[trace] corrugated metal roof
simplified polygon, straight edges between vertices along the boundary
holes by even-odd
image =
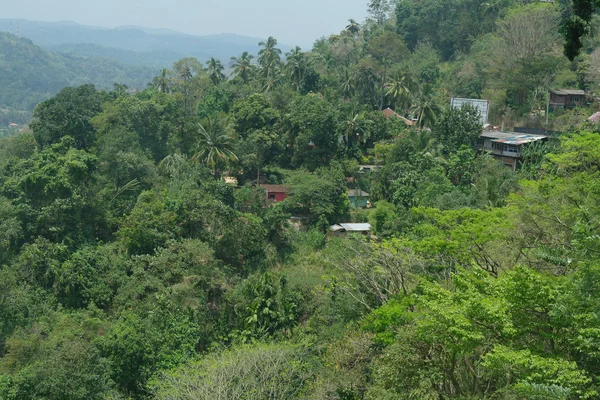
[[[277,193],[287,193],[289,192],[289,188],[287,186],[283,185],[278,185],[264,184],[259,186],[264,189],[266,192]]]
[[[371,196],[366,192],[359,189],[349,189],[348,193],[349,197],[367,197]]]
[[[382,112],[386,118],[390,119],[388,118],[394,117],[402,119],[405,124],[409,126],[413,126],[415,124],[414,122],[409,120],[403,116],[395,112],[395,111],[388,107],[384,110]]]
[[[372,227],[369,223],[340,223],[342,224],[337,224],[340,226],[348,232],[363,232],[370,231]]]
[[[335,232],[345,229],[341,226],[336,224],[337,225],[334,225],[330,226],[330,229]]]
[[[547,136],[540,135],[518,134],[513,133],[509,132],[493,131],[483,132],[481,135],[482,138],[492,139],[492,142],[508,144],[513,145],[520,145],[537,141],[542,140],[547,138]]]
[[[558,89],[554,90],[550,90],[550,93],[558,95],[585,95],[585,91],[584,90],[572,89]]]

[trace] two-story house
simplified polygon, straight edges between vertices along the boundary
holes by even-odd
[[[532,143],[547,140],[547,136],[516,133],[496,131],[485,131],[480,136],[478,143],[478,149],[489,152],[493,156],[514,170],[516,170],[521,161],[523,148]]]

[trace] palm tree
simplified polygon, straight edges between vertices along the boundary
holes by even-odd
[[[348,19],[349,23],[346,27],[345,29],[354,35],[358,34],[360,30],[360,24],[359,24],[353,19]]]
[[[306,65],[306,61],[305,56],[300,47],[296,46],[291,52],[286,53],[286,57],[287,61],[286,68],[295,87],[299,92],[304,75]]]
[[[341,82],[342,80],[341,87],[341,92],[345,102],[348,102],[352,95],[354,91],[354,80],[347,69],[346,69],[343,76],[342,77]]]
[[[166,156],[158,165],[158,171],[163,175],[172,178],[176,176],[181,175],[186,168],[188,164],[188,160],[186,156],[180,153],[174,153]]]
[[[192,158],[192,160],[203,163],[211,169],[216,179],[218,166],[229,161],[237,161],[238,158],[233,151],[233,124],[222,117],[207,118],[204,124],[198,124],[199,137],[198,142],[198,152]]]
[[[280,82],[280,77],[277,75],[275,75],[274,74],[264,78],[263,85],[262,90],[263,88],[263,92],[267,93],[273,90]]]
[[[247,84],[250,76],[250,72],[252,65],[251,60],[255,57],[246,51],[239,57],[231,57],[233,70],[232,75],[233,73],[236,77],[240,77],[245,84]]]
[[[369,139],[370,135],[370,126],[372,121],[365,118],[363,114],[356,113],[354,116],[347,120],[342,123],[342,127],[344,134],[345,141],[347,146],[350,147],[355,140],[359,142],[364,144]]]
[[[160,91],[158,92],[166,93],[170,91],[170,84],[168,76],[168,72],[169,73],[167,69],[163,68],[160,72],[160,75],[156,76],[153,80],[153,85]]]
[[[415,102],[414,109],[417,119],[417,125],[421,128],[426,126],[430,128],[434,126],[440,111],[440,107],[436,100],[432,89],[429,84],[422,87],[422,88]]]
[[[281,61],[281,55],[282,51],[276,47],[278,42],[275,38],[269,37],[267,41],[263,41],[259,42],[259,46],[262,47],[258,54],[258,63],[261,64],[263,77],[267,78],[273,75],[275,69]]]
[[[400,106],[404,107],[407,103],[411,92],[410,88],[410,84],[406,75],[398,72],[392,80],[386,83],[385,87],[386,91],[386,95],[390,97],[394,100],[394,107],[397,108]]]
[[[417,130],[409,134],[408,140],[415,154],[424,152],[437,153],[435,150],[435,145],[436,143],[430,130]]]
[[[356,87],[360,92],[361,96],[363,96],[363,100],[369,99],[374,99],[376,95],[376,86],[378,78],[375,71],[370,64],[360,65],[357,71],[356,78]]]
[[[502,6],[502,0],[493,0],[489,2],[485,2],[481,3],[481,7],[483,8],[483,14],[485,15],[489,14],[495,16],[497,16]]]
[[[220,83],[226,78],[223,72],[224,68],[220,60],[218,60],[213,57],[211,57],[209,61],[206,62],[207,66],[208,75],[214,85],[218,85]]]

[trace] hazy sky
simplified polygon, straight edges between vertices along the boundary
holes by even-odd
[[[126,25],[138,25],[153,28],[167,28],[186,33],[199,35],[223,33],[233,33],[262,38],[274,35],[280,42],[292,45],[309,45],[318,37],[340,31],[346,26],[348,18],[353,18],[360,22],[366,17],[367,0],[178,0],[2,0],[2,18],[20,18],[47,21],[72,20],[81,24],[111,27]]]

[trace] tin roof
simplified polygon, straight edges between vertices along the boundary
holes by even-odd
[[[572,89],[558,89],[554,90],[550,90],[550,93],[558,95],[585,95],[585,91],[584,90]]]
[[[348,232],[363,232],[370,231],[372,226],[368,223],[340,223],[338,225]]]
[[[264,189],[266,192],[275,193],[286,193],[290,192],[288,186],[283,185],[278,185],[264,184],[259,186]]]
[[[492,142],[508,144],[513,145],[521,145],[545,139],[548,137],[541,135],[519,134],[510,132],[492,131],[482,132],[481,137],[483,138],[492,139]]]
[[[369,193],[366,192],[359,189],[349,189],[348,193],[349,197],[369,197]]]
[[[384,110],[382,110],[382,112],[386,118],[390,119],[388,118],[394,117],[402,119],[405,124],[409,126],[412,126],[416,124],[414,122],[409,120],[403,116],[395,112],[395,111],[388,107]]]

